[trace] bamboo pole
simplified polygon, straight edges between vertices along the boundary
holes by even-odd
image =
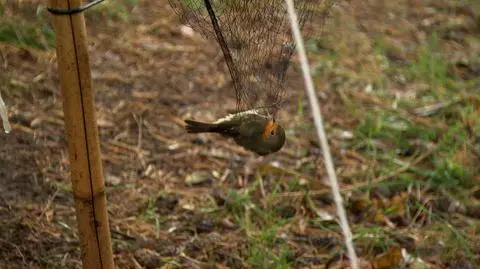
[[[65,125],[67,134],[69,157],[71,168],[71,175],[75,204],[83,266],[85,268],[91,269],[95,268],[110,269],[114,268],[108,218],[106,197],[101,159],[92,88],[91,75],[87,47],[87,40],[84,17],[82,13],[70,15],[53,15],[53,22],[56,35],[56,45],[60,83],[62,90]],[[69,9],[81,6],[81,0],[50,0],[50,7],[58,9]]]

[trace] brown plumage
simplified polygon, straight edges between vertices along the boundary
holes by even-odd
[[[268,155],[281,149],[285,142],[285,134],[284,130],[275,120],[256,113],[253,111],[247,111],[233,114],[218,120],[212,123],[208,123],[191,120],[185,120],[186,124],[185,127],[188,133],[217,133],[227,137],[233,138],[237,144],[248,150],[255,152],[260,155]]]

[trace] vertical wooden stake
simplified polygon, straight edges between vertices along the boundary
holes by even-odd
[[[87,47],[87,39],[83,12],[71,15],[53,15],[53,22],[56,35],[56,44],[59,74],[63,97],[64,118],[68,139],[69,158],[71,165],[71,176],[75,201],[75,205],[81,246],[82,258],[84,268],[114,269],[110,235],[102,165],[92,90],[91,75]],[[81,0],[50,0],[50,7],[58,9],[69,9],[81,6]]]

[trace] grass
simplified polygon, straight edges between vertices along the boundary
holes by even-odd
[[[162,224],[165,221],[166,217],[162,217],[157,211],[156,207],[155,202],[162,194],[158,194],[160,195],[155,199],[151,197],[147,200],[147,204],[145,209],[139,217],[140,219],[144,219],[150,221],[155,226],[155,230],[157,233],[157,238],[159,238]]]
[[[377,54],[382,62],[383,73],[379,75],[376,84],[378,88],[369,93],[375,99],[385,103],[384,107],[376,105],[367,108],[365,103],[355,98],[348,89],[339,91],[344,106],[349,113],[349,117],[356,120],[356,124],[350,127],[354,134],[354,139],[343,145],[345,149],[352,149],[368,159],[368,166],[356,180],[363,181],[386,175],[408,164],[428,148],[434,146],[435,150],[430,156],[394,176],[389,180],[369,185],[366,193],[400,193],[416,188],[433,193],[439,194],[445,191],[462,203],[467,204],[472,201],[468,191],[479,182],[475,177],[480,171],[474,163],[477,158],[478,144],[478,117],[478,106],[474,101],[462,99],[462,88],[471,83],[452,75],[441,39],[434,30],[425,43],[418,46],[416,59],[404,62],[390,62],[386,56],[392,49],[380,36],[374,42],[373,52]],[[447,216],[439,215],[434,219],[441,229],[440,234],[445,233],[448,246],[446,252],[454,250],[460,251],[473,264],[478,264],[478,257],[472,255],[473,245],[467,234],[450,223],[454,220]],[[383,225],[376,224],[369,226],[356,226],[354,233],[358,245],[370,250],[377,250],[376,254],[396,245],[391,234],[387,233]],[[425,84],[428,90],[418,93],[418,98],[405,99],[392,96],[389,87],[394,86],[395,78],[401,74],[407,78],[406,82],[412,84]],[[430,115],[419,117],[412,113],[414,109],[443,102],[447,104],[435,110]],[[397,207],[383,208],[383,214],[389,215]],[[325,56],[318,61],[327,61],[329,56]],[[442,124],[449,129],[441,128]],[[335,55],[343,55],[340,51]],[[396,102],[396,108],[391,106]],[[330,74],[321,74],[325,77]]]
[[[35,24],[24,21],[14,18],[2,18],[0,21],[0,42],[8,43],[19,47],[40,49],[42,50],[55,49],[55,36],[53,31],[49,25],[45,23],[43,24]]]
[[[39,4],[32,13],[36,15],[30,17],[26,20],[13,14],[7,14],[4,9],[3,5],[0,5],[0,42],[11,44],[19,47],[46,50],[50,50],[55,49],[55,34],[50,23],[50,18],[45,5]],[[85,12],[87,19],[94,20],[105,16],[109,22],[116,21],[128,22],[131,10],[138,4],[136,0],[124,0],[120,1],[107,1]]]
[[[422,205],[416,204],[415,207],[422,212],[429,215],[429,217],[433,220],[433,224],[426,227],[426,231],[433,232],[445,242],[444,246],[441,250],[442,254],[441,257],[443,261],[455,260],[465,258],[475,262],[475,253],[476,245],[475,239],[472,238],[467,234],[475,229],[475,225],[471,224],[461,230],[456,228],[450,223],[448,219],[427,209]]]
[[[264,200],[266,206],[260,206],[251,196],[251,192],[258,187],[259,181],[262,180],[262,175],[258,175],[256,183],[246,192],[230,191],[228,197],[228,202],[225,208],[229,214],[235,216],[236,223],[245,230],[248,238],[248,242],[245,250],[246,262],[253,268],[291,268],[292,258],[292,252],[287,246],[285,241],[278,235],[289,222],[289,217],[284,215],[277,205],[272,204],[272,198],[276,192],[274,189]],[[290,187],[295,187],[295,183]],[[278,191],[278,184],[276,188]]]
[[[451,79],[448,75],[448,67],[441,53],[438,48],[438,36],[434,31],[427,44],[420,49],[419,56],[416,62],[411,65],[411,71],[413,76],[418,79],[422,80],[430,85],[432,88],[431,92],[439,98],[443,97],[446,93],[446,88],[450,86],[449,82]]]
[[[138,5],[138,0],[122,0],[120,1],[106,1],[94,7],[86,13],[87,18],[94,20],[100,20],[101,18],[105,18],[109,21],[106,23],[111,24],[113,21],[128,22],[131,17],[130,14],[133,8]]]
[[[386,56],[394,49],[379,36],[374,42],[373,52],[378,56],[383,71],[373,82],[365,76],[367,83],[372,83],[373,91],[367,93],[386,105],[374,105],[366,108],[366,104],[347,89],[339,91],[343,106],[349,113],[349,117],[356,120],[356,124],[350,127],[354,134],[354,139],[342,144],[344,149],[349,149],[361,153],[368,161],[364,174],[351,180],[366,181],[390,174],[397,169],[406,166],[430,147],[435,147],[433,153],[420,162],[393,176],[390,180],[370,184],[362,190],[371,195],[399,194],[414,189],[419,189],[437,196],[446,191],[457,201],[466,204],[472,202],[468,192],[476,184],[475,177],[480,171],[471,161],[477,159],[473,149],[477,147],[478,129],[478,104],[463,100],[461,88],[470,83],[452,75],[442,45],[443,41],[434,30],[424,44],[419,44],[415,59],[402,62],[390,62]],[[455,227],[450,216],[437,213],[433,216],[431,210],[425,209],[424,214],[430,214],[438,233],[449,244],[441,253],[456,253],[456,259],[466,259],[473,264],[478,264],[478,257],[474,255],[474,245],[467,233]],[[385,228],[383,223],[364,224],[363,221],[354,227],[355,242],[366,256],[374,256],[398,245],[394,235]],[[427,90],[418,93],[416,98],[406,99],[392,95],[389,87],[395,86],[395,81],[411,85],[424,84]],[[412,113],[415,109],[443,102],[447,104],[420,118]],[[388,217],[393,219],[398,209],[397,204],[373,209]],[[409,199],[402,204],[412,207],[419,206]],[[328,61],[331,55],[318,56],[318,61]],[[401,229],[396,232],[405,235],[411,233],[409,229]],[[303,115],[303,107],[299,101],[297,115]],[[335,52],[337,59],[340,63],[342,52]],[[420,231],[428,231],[432,226],[420,227]],[[311,46],[311,53],[319,53],[317,49]],[[396,80],[400,76],[406,77],[404,81]],[[317,74],[325,78],[330,74]],[[449,129],[441,128],[442,124]],[[397,107],[391,107],[395,102]]]
[[[354,239],[356,243],[361,245],[366,248],[366,252],[370,255],[380,253],[387,250],[396,244],[387,231],[380,227],[364,227],[360,226],[355,228],[354,233],[355,231],[355,237]]]
[[[278,238],[277,234],[280,227],[273,225],[275,226],[265,227],[259,231],[253,236],[249,237],[248,249],[247,254],[248,255],[247,262],[254,268],[290,268],[291,264],[291,251],[286,247],[285,242]]]
[[[412,145],[413,140],[425,144],[435,144],[438,148],[434,156],[422,164],[423,175],[426,181],[437,187],[444,188],[453,188],[458,186],[467,187],[466,183],[471,181],[471,172],[468,167],[455,160],[456,155],[467,147],[472,137],[467,131],[465,124],[467,118],[471,118],[475,109],[470,105],[465,106],[449,106],[432,117],[432,121],[443,122],[450,128],[446,131],[426,126],[410,121],[394,110],[388,110],[378,107],[373,111],[366,112],[361,117],[355,131],[355,148],[363,150],[377,165],[387,172],[393,168],[389,160],[399,157],[411,155],[417,146]],[[421,47],[418,59],[410,64],[410,71],[413,79],[428,83],[431,87],[429,93],[435,96],[436,100],[440,102],[457,94],[456,87],[450,87],[455,80],[448,76],[448,66],[439,52],[438,38],[437,34],[433,33],[427,44]],[[399,103],[400,109],[405,104],[407,110],[413,107],[421,107],[432,103],[432,98],[420,98],[413,102]],[[384,53],[387,48],[378,40],[376,49],[377,53]],[[358,110],[361,104],[355,104],[350,98],[348,104],[351,110]],[[385,65],[389,68],[395,68],[395,65]]]

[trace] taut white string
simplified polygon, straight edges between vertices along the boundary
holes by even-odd
[[[300,60],[303,75],[306,85],[306,89],[312,110],[313,117],[318,137],[323,153],[326,168],[336,206],[341,228],[343,232],[351,266],[352,269],[359,269],[357,257],[352,242],[352,235],[347,218],[339,188],[334,166],[328,142],[323,124],[323,121],[320,108],[309,69],[308,61],[306,55],[303,41],[298,24],[298,19],[294,7],[293,0],[285,0],[291,23],[292,30]]]

